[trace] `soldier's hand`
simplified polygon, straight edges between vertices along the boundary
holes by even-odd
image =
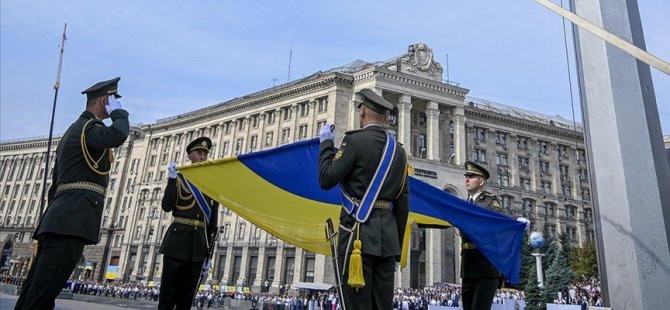
[[[108,104],[104,106],[108,114],[111,114],[111,112],[118,109],[122,109],[122,105],[121,104],[116,98],[114,95],[110,95],[108,98]]]
[[[173,179],[177,178],[176,163],[177,162],[170,162],[169,166],[168,164],[169,178]]]
[[[327,123],[322,126],[319,136],[319,139],[321,143],[327,140],[334,140],[334,134],[332,131],[334,127],[330,124]]]
[[[530,222],[527,218],[523,217],[519,217],[518,219],[517,217],[517,221],[524,223],[525,223],[525,230],[528,230],[530,226]]]

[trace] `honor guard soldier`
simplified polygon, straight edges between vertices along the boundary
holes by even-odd
[[[460,234],[462,238],[461,250],[462,301],[464,310],[490,310],[496,290],[503,281],[502,275],[464,234]],[[468,202],[495,212],[506,214],[508,213],[501,207],[498,198],[489,192],[483,190],[486,182],[489,178],[490,174],[485,168],[469,160],[465,164],[465,183],[468,194]],[[518,218],[517,220],[528,225],[529,221],[524,218]]]
[[[346,132],[339,150],[335,150],[331,125],[327,124],[321,129],[320,142],[319,168],[320,186],[325,190],[340,184],[343,206],[341,213],[336,252],[339,272],[336,276],[340,279],[342,293],[346,310],[359,309],[393,309],[394,271],[398,270],[409,209],[408,161],[404,148],[387,132],[385,127],[392,105],[371,89],[364,89],[357,93],[357,101],[360,112],[360,129]]]
[[[81,258],[84,246],[99,243],[101,222],[104,205],[104,199],[109,179],[109,172],[114,161],[113,150],[125,142],[129,134],[128,112],[124,110],[117,99],[121,97],[118,93],[119,77],[106,81],[100,82],[83,91],[87,95],[86,109],[62,136],[56,150],[55,161],[51,186],[48,191],[48,205],[33,235],[38,242],[36,253],[14,309],[54,309],[55,300]],[[109,126],[105,125],[102,120],[111,117],[113,123]]]
[[[217,228],[218,216],[218,203],[202,193],[196,188],[180,173],[176,171],[176,162],[171,162],[168,167],[169,177],[162,202],[162,209],[166,212],[172,212],[173,220],[164,237],[160,252],[163,256],[163,265],[158,309],[191,309],[192,302],[198,285],[198,281],[202,270],[209,268],[208,258]],[[205,137],[200,137],[189,143],[186,149],[189,160],[193,163],[206,161],[212,145],[211,139]]]

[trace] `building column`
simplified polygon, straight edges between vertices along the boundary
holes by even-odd
[[[603,288],[605,306],[615,309],[665,309],[670,302],[667,283],[670,278],[670,211],[670,169],[663,141],[660,119],[649,66],[580,28],[576,28],[574,37],[584,120],[584,138],[586,143],[594,209],[601,283]],[[573,10],[579,15],[644,50],[645,42],[637,1],[619,0],[573,0]]]
[[[441,246],[442,242],[441,237],[440,230],[427,228],[426,231],[426,253],[425,251],[426,258],[426,283],[420,284],[421,285],[432,285],[433,283],[442,281],[442,253],[443,251]]]
[[[280,283],[284,285],[282,277],[285,262],[284,251],[284,246],[280,244],[283,241],[278,241],[279,245],[276,248],[274,279],[271,286],[274,290],[274,292],[279,292],[279,287]]]
[[[411,101],[411,95],[402,94],[399,101],[398,106],[398,132],[397,136],[400,143],[402,143],[405,148],[407,155],[411,157],[411,149],[412,151],[411,142],[411,110],[412,106]]]
[[[256,277],[251,287],[255,287],[259,288],[259,291],[262,291],[264,279],[264,274],[266,263],[267,265],[265,250],[266,250],[266,246],[261,246],[259,247],[258,256],[257,260],[258,258]]]
[[[438,103],[434,101],[429,101],[427,104],[426,114],[427,116],[427,159],[432,160],[439,160],[440,140],[439,116],[440,112],[438,108]]]
[[[462,165],[467,160],[466,151],[466,134],[465,121],[464,108],[460,107],[456,107],[453,114],[454,134],[454,143],[455,157],[453,163],[458,165]]]

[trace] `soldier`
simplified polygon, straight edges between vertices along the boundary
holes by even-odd
[[[466,236],[462,233],[461,254],[462,299],[464,310],[487,310],[491,309],[493,298],[499,285],[504,281],[501,274],[488,260]],[[465,164],[465,183],[468,194],[468,202],[493,211],[505,214],[505,210],[501,207],[497,197],[488,192],[483,190],[484,186],[490,175],[486,169],[468,160]],[[529,224],[528,220],[524,218],[519,218],[516,220]]]
[[[101,221],[104,205],[104,198],[109,179],[109,172],[114,161],[112,148],[120,147],[126,140],[129,134],[128,112],[124,110],[117,99],[121,97],[118,93],[119,77],[106,81],[100,82],[83,91],[87,96],[86,109],[64,134],[58,144],[56,151],[52,183],[48,191],[48,205],[32,237],[38,241],[37,251],[14,309],[51,309],[55,306],[54,302],[81,257],[85,245],[95,244],[99,242]],[[101,120],[111,117],[113,123],[108,127]]]
[[[158,309],[190,309],[202,269],[209,269],[209,253],[217,228],[219,203],[203,194],[199,200],[199,191],[194,191],[186,180],[176,169],[176,162],[171,162],[168,167],[169,177],[162,202],[162,209],[167,212],[172,212],[173,220],[164,237],[160,252],[163,256],[163,265]],[[189,160],[193,163],[206,161],[212,145],[211,139],[205,137],[200,137],[189,143],[186,149]]]
[[[407,182],[408,163],[404,148],[387,132],[385,126],[392,105],[370,89],[363,89],[356,95],[362,101],[358,106],[360,113],[360,129],[346,132],[339,150],[335,151],[331,126],[327,124],[321,129],[319,165],[320,173],[320,186],[324,189],[329,189],[340,183],[343,200],[343,208],[340,215],[337,252],[340,271],[336,276],[342,277],[342,287],[345,309],[393,309],[393,295],[394,271],[398,269],[409,209],[409,186]],[[362,279],[365,283],[363,287],[356,283],[356,273],[350,278],[349,267],[354,267],[362,263]],[[362,253],[362,262],[357,258],[358,253]]]

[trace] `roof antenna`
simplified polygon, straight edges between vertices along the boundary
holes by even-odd
[[[287,84],[290,80],[291,67],[292,57],[292,43],[291,46],[289,58],[288,70],[287,77]]]

